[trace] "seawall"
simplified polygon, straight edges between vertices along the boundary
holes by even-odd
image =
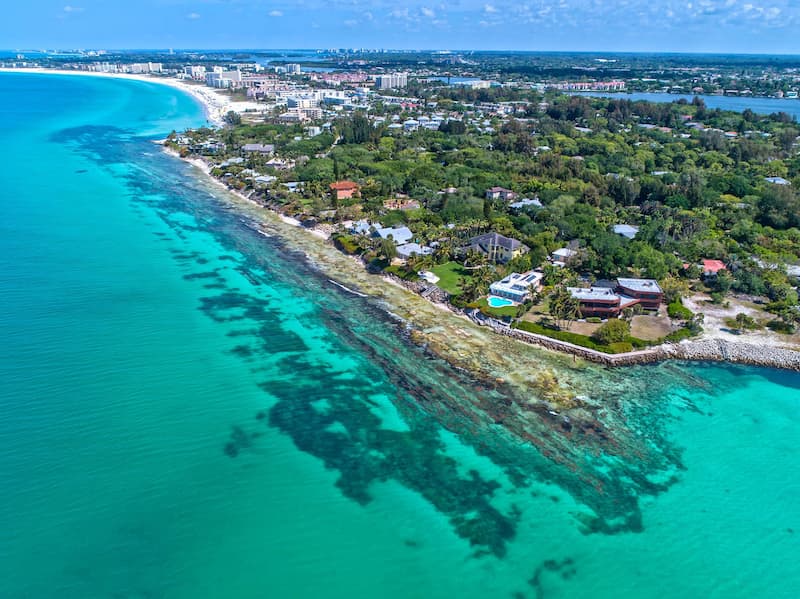
[[[662,345],[642,350],[617,354],[608,354],[544,336],[516,329],[512,329],[497,321],[487,319],[483,320],[472,318],[478,323],[490,327],[497,333],[528,343],[541,346],[554,351],[566,352],[589,361],[613,367],[657,362],[665,360],[680,360],[725,362],[800,371],[800,352],[783,348],[716,339],[703,339]]]

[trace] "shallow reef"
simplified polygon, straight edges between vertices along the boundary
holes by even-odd
[[[218,191],[171,158],[155,153],[126,175],[132,204],[144,206],[157,215],[177,249],[172,255],[185,271],[184,277],[206,291],[197,310],[229,329],[231,353],[246,361],[256,373],[263,374],[264,404],[249,421],[232,423],[221,450],[232,459],[256,459],[265,427],[273,427],[290,437],[296,446],[338,473],[336,485],[346,497],[363,505],[371,501],[373,484],[393,480],[417,493],[448,518],[454,531],[474,547],[474,555],[504,556],[518,529],[519,510],[505,498],[543,482],[558,485],[586,509],[575,516],[575,525],[587,534],[641,531],[640,497],[662,492],[674,482],[681,467],[680,452],[665,437],[658,399],[674,379],[661,365],[625,375],[501,338],[363,271],[330,246],[240,200],[214,196]],[[111,128],[61,132],[61,140],[76,144],[101,167],[113,169],[130,152],[141,152],[143,139],[117,143],[128,134]],[[444,430],[494,464],[503,476],[463,468],[443,438]],[[188,244],[193,235],[210,235],[226,249],[224,255],[208,256]],[[573,564],[558,561],[539,565],[531,580],[548,575],[572,576]],[[330,276],[367,294],[362,299],[329,282]],[[392,408],[402,424],[390,423],[381,412]],[[655,398],[645,409],[635,398]]]

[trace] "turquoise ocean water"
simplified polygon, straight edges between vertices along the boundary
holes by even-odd
[[[0,207],[0,598],[511,597],[797,597],[800,591],[800,376],[759,368],[672,364],[597,373],[599,410],[626,422],[625,446],[579,440],[541,424],[534,440],[547,438],[547,452],[516,439],[496,423],[464,409],[473,395],[501,404],[503,393],[489,392],[404,342],[403,328],[368,300],[342,293],[279,241],[259,234],[182,163],[164,155],[146,139],[205,121],[200,108],[179,92],[155,85],[95,78],[0,74]]]

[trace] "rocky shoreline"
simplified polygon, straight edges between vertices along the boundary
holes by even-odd
[[[539,346],[549,350],[572,355],[588,361],[611,367],[617,367],[674,360],[726,362],[796,371],[800,372],[800,351],[766,345],[759,345],[743,342],[736,342],[720,339],[709,339],[687,340],[677,343],[665,344],[642,350],[617,354],[609,354],[519,329],[513,329],[498,320],[484,316],[478,311],[461,311],[448,306],[453,311],[465,315],[478,325],[490,327],[495,333],[526,343]],[[394,277],[392,278],[411,291],[425,296],[425,285],[418,283],[409,283]]]
[[[501,322],[483,315],[476,311],[466,311],[455,308],[447,302],[446,294],[435,286],[419,282],[407,282],[391,274],[381,277],[415,295],[423,298],[430,304],[445,308],[455,316],[466,318],[496,334],[530,345],[554,352],[562,356],[567,355],[607,367],[618,367],[674,360],[725,362],[796,371],[800,372],[800,351],[767,345],[760,345],[716,339],[701,339],[673,344],[665,344],[647,349],[618,354],[608,354],[548,337],[512,328]],[[210,174],[208,166],[204,161],[181,157],[169,148],[163,147],[167,153],[198,168],[210,181],[243,200],[275,215],[294,228],[303,230],[310,236],[319,237],[318,241],[333,246],[328,232],[305,227],[276,210],[257,202],[230,188]],[[368,268],[359,260],[352,260],[351,265],[358,263],[366,274]]]
[[[495,332],[523,342],[541,346],[554,351],[565,352],[589,361],[612,367],[616,367],[672,360],[726,362],[796,371],[800,372],[800,352],[783,348],[717,339],[702,339],[662,345],[643,350],[617,354],[607,354],[544,336],[508,327],[496,321],[490,323],[473,318],[477,322],[491,327]]]

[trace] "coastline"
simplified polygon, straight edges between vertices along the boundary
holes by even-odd
[[[329,241],[329,235],[322,230],[305,228],[299,221],[255,202],[240,192],[232,189],[211,175],[209,165],[201,159],[185,158],[165,146],[163,151],[198,169],[208,182],[256,210],[258,219],[278,220],[283,226],[273,232],[305,253],[308,259],[336,284],[385,302],[387,310],[420,329],[410,337],[417,343],[425,345],[436,355],[459,367],[487,377],[486,366],[490,366],[491,378],[507,381],[519,381],[524,379],[518,364],[525,359],[526,349],[534,349],[552,356],[572,361],[571,367],[581,368],[590,363],[613,368],[674,360],[679,361],[724,362],[785,370],[800,371],[800,351],[774,344],[757,345],[752,343],[728,340],[714,334],[672,344],[665,344],[642,350],[618,354],[607,354],[540,335],[509,328],[498,321],[487,319],[480,322],[449,306],[423,298],[400,281],[389,276],[370,275],[360,261],[339,252]],[[499,340],[511,342],[504,349],[508,354],[498,361],[496,353],[483,364],[464,360],[464,350],[457,343],[447,346],[455,339],[472,337],[477,331],[488,331],[488,337],[483,343],[497,346]],[[448,322],[440,325],[449,331],[449,340],[436,336],[437,318]],[[331,250],[343,260],[334,268],[330,256]],[[421,311],[418,299],[433,310],[433,314]],[[364,277],[369,277],[373,280],[365,287]],[[320,243],[329,251],[321,252]],[[495,352],[483,352],[485,357]]]
[[[232,111],[242,113],[248,110],[256,110],[261,107],[254,102],[232,101],[215,90],[204,85],[191,84],[177,78],[119,73],[108,73],[88,71],[42,68],[20,68],[0,68],[0,73],[6,72],[10,73],[100,77],[164,85],[188,94],[202,105],[207,119],[210,125],[216,128],[221,128],[225,124],[223,118],[227,112]]]
[[[488,338],[481,343],[497,345],[499,338],[511,344],[504,349],[512,360],[525,354],[524,349],[528,348],[571,361],[573,366],[589,363],[615,367],[675,360],[725,362],[800,371],[800,351],[774,344],[758,345],[707,334],[696,339],[620,354],[607,354],[547,337],[509,328],[488,318],[480,322],[446,304],[429,301],[389,276],[369,275],[361,262],[339,252],[329,242],[330,233],[319,228],[306,228],[296,219],[263,206],[240,192],[230,188],[211,174],[209,165],[201,158],[185,158],[163,144],[159,144],[166,153],[195,167],[215,189],[224,191],[255,212],[258,219],[269,218],[273,227],[281,223],[274,233],[303,251],[311,262],[332,278],[332,283],[355,289],[360,294],[367,287],[366,295],[385,301],[387,310],[418,328],[415,340],[452,364],[492,378],[513,381],[531,377],[520,371],[519,364],[511,366],[508,359],[490,359],[489,375],[485,366],[473,360],[465,360],[465,352],[483,352],[484,357],[494,353],[478,346],[448,351],[448,340],[435,335],[438,319],[452,318],[454,325],[446,327],[451,338],[468,339],[479,331],[488,331]],[[233,102],[213,89],[169,77],[42,68],[6,68],[1,72],[88,76],[113,78],[165,85],[188,94],[202,105],[209,121],[215,127],[224,127],[223,115],[229,110],[242,112],[255,106],[250,102]],[[344,260],[334,267],[329,251],[321,252],[320,242]],[[434,309],[431,315],[421,310],[423,305]],[[368,285],[361,275],[371,278]]]
[[[3,476],[8,479],[2,548],[9,596],[50,597],[62,589],[75,595],[212,599],[216,596],[315,596],[348,599],[379,590],[389,599],[403,599],[412,588],[432,599],[592,596],[596,599],[640,599],[667,594],[781,595],[800,583],[793,561],[800,517],[790,473],[800,467],[792,436],[800,426],[800,373],[705,362],[673,361],[617,369],[498,334],[456,309],[421,296],[423,281],[404,282],[361,259],[312,234],[312,223],[326,230],[339,218],[320,218],[312,187],[295,194],[278,193],[282,182],[309,178],[301,173],[268,169],[262,156],[230,169],[216,165],[247,153],[239,148],[249,139],[232,126],[206,135],[230,143],[224,153],[206,155],[166,142],[189,160],[179,162],[155,145],[162,131],[206,124],[200,105],[177,91],[135,82],[0,74],[7,135],[4,304],[5,378]],[[277,176],[268,195],[245,175],[223,176],[242,168]],[[769,576],[762,576],[765,547],[776,557]],[[80,547],[62,541],[78,535]]]

